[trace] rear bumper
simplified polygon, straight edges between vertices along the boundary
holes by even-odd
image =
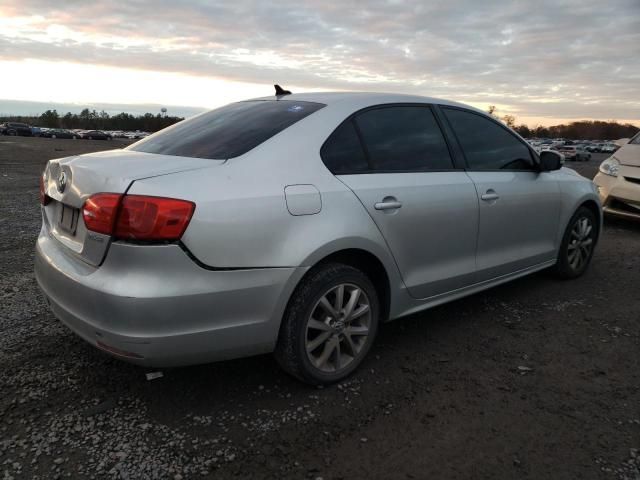
[[[36,278],[54,314],[73,331],[88,342],[114,356],[137,364],[162,367],[195,364],[268,352],[274,349],[283,312],[289,297],[307,268],[279,268],[220,271],[206,270],[196,265],[178,245],[142,246],[113,243],[102,267],[95,268],[74,257],[43,229],[37,243],[35,259]]]

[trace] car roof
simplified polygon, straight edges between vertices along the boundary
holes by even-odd
[[[266,100],[278,100],[301,101],[321,103],[328,106],[339,104],[347,107],[349,103],[355,109],[365,108],[368,106],[391,103],[419,103],[434,104],[460,107],[476,111],[487,115],[483,111],[471,106],[456,102],[438,98],[415,95],[391,93],[367,92],[311,92],[307,93],[294,93],[276,97],[275,95],[251,99],[247,101]]]

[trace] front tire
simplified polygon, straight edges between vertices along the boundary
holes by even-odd
[[[304,382],[317,385],[337,382],[351,374],[361,363],[371,347],[377,332],[380,312],[378,296],[374,286],[366,275],[356,268],[344,264],[332,263],[321,266],[310,272],[293,293],[283,319],[274,356],[284,370]]]
[[[572,279],[581,276],[586,270],[592,258],[597,238],[599,226],[597,223],[594,213],[586,207],[580,207],[574,214],[569,222],[564,234],[558,255],[557,262],[555,266],[555,272],[558,277],[565,279]]]

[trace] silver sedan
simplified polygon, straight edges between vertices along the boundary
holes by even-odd
[[[538,154],[512,130],[479,110],[455,102],[415,96],[357,93],[293,94],[280,90],[276,96],[235,103],[176,124],[126,148],[49,161],[41,178],[42,228],[36,247],[35,274],[54,314],[83,339],[115,357],[143,365],[177,366],[272,352],[286,371],[305,381],[318,384],[338,381],[356,369],[372,346],[379,324],[548,268],[565,278],[579,277],[589,265],[601,228],[601,203],[592,183],[562,165],[562,157],[550,150]]]

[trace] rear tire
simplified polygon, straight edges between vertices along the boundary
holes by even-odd
[[[310,271],[293,293],[283,318],[275,351],[276,360],[286,372],[307,383],[317,385],[334,383],[347,377],[360,365],[371,347],[377,332],[380,312],[378,297],[375,288],[367,276],[356,268],[341,263],[329,263]]]
[[[586,270],[592,258],[597,239],[599,226],[592,211],[585,207],[580,207],[574,214],[569,222],[564,234],[558,255],[557,262],[554,268],[554,272],[559,278],[566,279],[572,279],[581,276]]]

